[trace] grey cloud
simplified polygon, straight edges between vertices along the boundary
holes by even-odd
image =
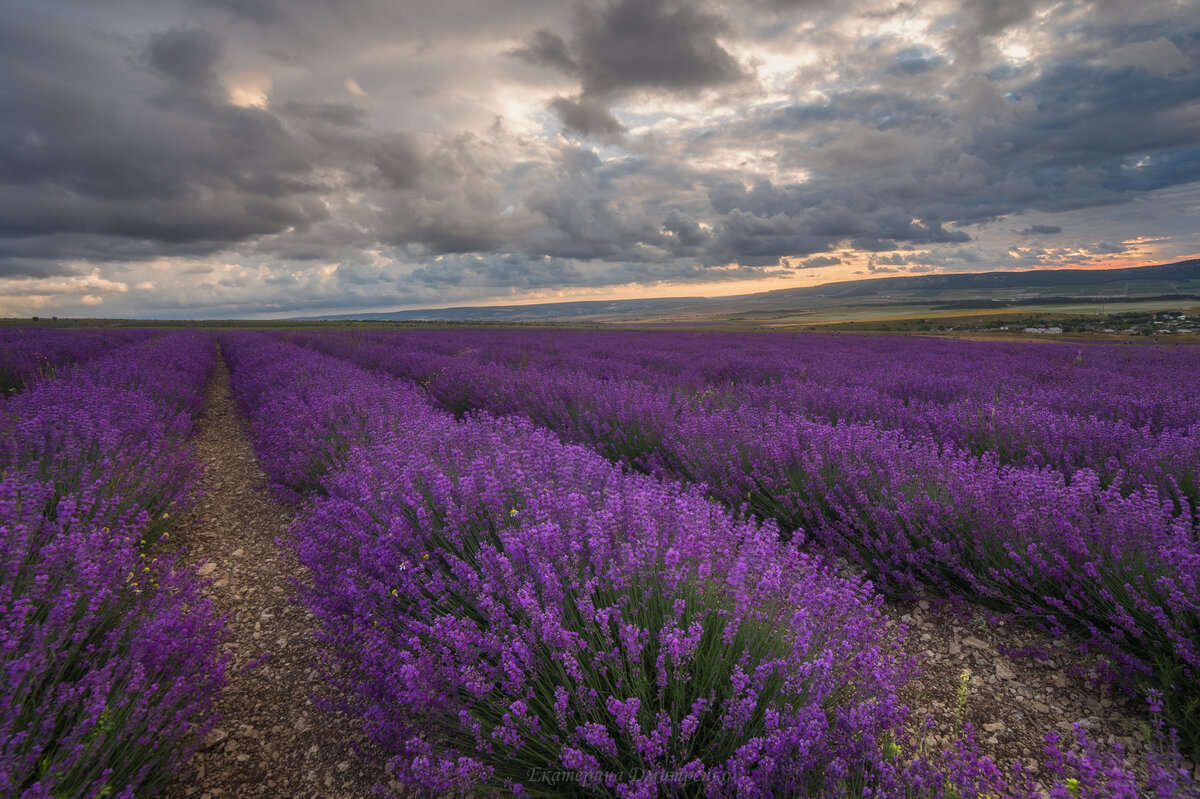
[[[419,178],[423,165],[416,137],[411,134],[400,132],[389,132],[381,135],[374,141],[371,152],[373,164],[385,187],[400,189],[413,187]]]
[[[395,282],[394,278],[383,270],[356,263],[340,263],[335,272],[337,279],[345,283],[366,286],[370,286]]]
[[[227,11],[235,16],[249,20],[262,25],[266,25],[279,22],[284,18],[282,11],[273,0],[193,0],[197,5],[210,7]]]
[[[327,124],[339,128],[363,128],[366,124],[367,117],[365,109],[349,102],[327,101],[305,101],[291,100],[284,103],[278,110],[283,115],[294,119]]]
[[[1171,75],[1187,70],[1192,66],[1192,62],[1179,48],[1176,44],[1163,36],[1152,41],[1145,41],[1126,44],[1112,51],[1108,56],[1108,63],[1114,67],[1128,67],[1165,75]]]
[[[568,74],[576,74],[582,70],[572,55],[566,41],[556,33],[545,29],[539,29],[533,33],[525,46],[510,53],[533,64],[552,68]]]
[[[33,68],[0,58],[0,79],[10,90],[0,96],[0,141],[12,143],[0,158],[0,185],[5,186],[0,206],[0,232],[8,236],[56,235],[55,242],[69,243],[71,236],[109,236],[115,255],[123,248],[122,239],[161,241],[166,245],[209,240],[217,247],[263,234],[305,227],[324,218],[326,211],[310,193],[315,189],[308,148],[269,113],[215,102],[212,91],[218,47],[211,36],[186,29],[152,35],[149,47],[151,66],[182,94],[202,93],[205,98],[182,107],[160,105],[161,88],[140,71],[134,60],[117,51],[103,61],[84,51],[65,50]],[[115,95],[111,87],[124,81],[129,90]],[[52,246],[47,257],[58,257]]]
[[[463,255],[445,257],[421,267],[398,279],[397,283],[405,291],[414,290],[419,295],[430,288],[476,291],[483,287],[514,290],[539,288],[548,289],[588,288],[650,280],[669,282],[686,282],[698,279],[723,280],[759,278],[771,273],[769,269],[755,266],[745,266],[713,272],[688,263],[675,263],[650,266],[644,263],[622,262],[597,264],[546,256],[528,257],[517,254],[483,256]]]
[[[722,214],[723,229],[738,243],[730,248],[747,248],[756,255],[804,254],[822,252],[842,241],[852,241],[855,246],[868,251],[893,250],[897,241],[926,244],[970,241],[969,235],[960,230],[946,230],[938,218],[916,219],[908,209],[880,204],[875,195],[834,185],[777,186],[768,181],[761,181],[749,191],[739,184],[723,183],[710,190],[709,196],[715,209]]]
[[[725,214],[734,207],[768,218],[779,213],[807,220],[809,233],[847,239],[867,250],[888,248],[892,242],[949,243],[967,240],[963,227],[1024,210],[1059,211],[1121,203],[1136,194],[1200,180],[1200,117],[1181,111],[1200,90],[1195,72],[1157,74],[1116,66],[1090,56],[1086,59],[1047,60],[1039,72],[1015,72],[997,84],[963,73],[956,92],[926,95],[916,90],[884,92],[856,88],[831,93],[820,103],[801,103],[752,114],[707,140],[707,146],[759,144],[787,154],[785,163],[803,167],[811,176],[801,187],[761,184],[748,192],[735,183],[715,183],[708,191],[715,211]],[[1184,52],[1196,49],[1195,38],[1182,35],[1171,46]],[[989,29],[1007,24],[1001,18],[979,23]],[[908,225],[908,215],[925,220],[920,226]],[[942,223],[958,221],[960,230],[947,230]]]
[[[663,223],[663,229],[674,236],[680,245],[684,247],[693,248],[700,246],[711,238],[711,232],[701,227],[697,220],[681,212],[677,209],[672,209]]]
[[[1053,235],[1063,232],[1060,226],[1036,224],[1017,232],[1021,235]]]
[[[0,255],[0,278],[39,278],[68,276],[79,274],[79,270],[59,262],[41,259],[16,258]]]
[[[965,3],[957,10],[964,28],[974,34],[985,36],[994,36],[1027,19],[1033,12],[1038,4],[1038,0],[1008,0],[1002,3]]]
[[[895,58],[894,66],[887,70],[887,74],[891,75],[912,76],[919,75],[938,68],[946,64],[945,59],[926,48],[909,48],[897,54]]]
[[[203,89],[215,86],[217,81],[216,66],[221,54],[221,40],[208,30],[178,28],[153,34],[150,39],[148,50],[149,62],[157,70],[188,89]]]
[[[982,261],[982,257],[977,252],[961,248],[943,252],[940,257],[945,261],[953,261],[971,263],[978,263]]]
[[[578,15],[570,42],[555,32],[539,28],[514,55],[526,61],[548,67],[580,81],[581,91],[577,99],[556,98],[550,104],[567,128],[586,135],[615,136],[622,129],[608,107],[626,93],[645,90],[687,94],[749,79],[749,72],[718,40],[729,28],[723,18],[682,0],[611,0],[598,10],[584,7]]]
[[[719,44],[718,37],[727,28],[722,18],[699,10],[690,4],[668,0],[618,0],[609,3],[601,13],[585,13],[574,43],[585,92],[602,94],[644,88],[690,91],[743,79],[748,75],[733,56]]]
[[[604,104],[584,97],[576,100],[559,97],[551,101],[550,105],[567,129],[589,136],[611,139],[618,137],[625,129]]]
[[[901,2],[891,6],[879,9],[865,9],[861,14],[868,19],[890,19],[901,14],[909,13],[916,7],[916,3],[911,1],[906,2]],[[807,4],[815,0],[799,0],[799,4]],[[776,0],[776,2],[790,2],[787,0]],[[790,0],[792,2],[796,2],[796,0]]]
[[[172,28],[149,35],[140,60],[115,48],[101,69],[78,67],[88,48],[66,48],[34,69],[0,57],[0,78],[11,90],[0,96],[0,143],[11,144],[0,158],[0,256],[8,248],[2,239],[37,237],[48,245],[40,257],[54,260],[87,239],[86,258],[151,258],[172,252],[214,252],[237,245],[274,246],[293,255],[339,259],[345,255],[316,242],[274,241],[276,236],[299,236],[332,219],[322,196],[337,196],[348,188],[370,191],[375,211],[355,221],[373,232],[352,244],[411,243],[428,252],[489,249],[507,240],[514,215],[503,217],[504,193],[455,144],[423,146],[414,133],[371,128],[362,108],[346,101],[296,100],[265,108],[235,108],[217,89],[222,47],[216,36],[198,29]],[[157,243],[138,254],[125,244],[135,241]],[[110,87],[124,84],[126,92],[115,95]]]
[[[505,256],[485,257],[477,256],[442,259],[413,271],[404,281],[437,287],[480,286],[526,288],[558,287],[588,285],[588,278],[572,261],[547,257],[529,259],[510,254]]]

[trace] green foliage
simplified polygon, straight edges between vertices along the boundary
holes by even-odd
[[[1192,669],[1169,654],[1164,648],[1156,648],[1152,656],[1154,665],[1153,673],[1144,678],[1142,689],[1152,695],[1159,693],[1163,702],[1162,717],[1167,726],[1176,729],[1179,735],[1180,751],[1194,761],[1200,761],[1200,691],[1197,687],[1197,681]]]

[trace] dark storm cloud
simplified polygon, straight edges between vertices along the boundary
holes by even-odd
[[[0,255],[0,278],[36,278],[59,277],[79,274],[79,270],[58,262],[41,259],[11,258]]]
[[[24,44],[0,57],[0,119],[0,240],[40,238],[47,259],[78,253],[81,238],[92,243],[86,257],[97,259],[140,257],[120,242],[155,242],[139,256],[148,259],[187,247],[192,252],[216,252],[267,236],[300,235],[331,218],[323,197],[354,189],[371,192],[379,212],[368,221],[375,232],[365,241],[411,244],[432,253],[491,249],[507,239],[498,212],[499,194],[455,142],[423,144],[415,133],[368,128],[364,111],[347,101],[288,100],[276,108],[237,107],[227,98],[219,77],[224,48],[213,31],[176,27],[150,33],[143,45],[123,48],[115,40],[104,47],[87,38],[71,39],[66,22],[36,10],[6,21],[4,32]],[[321,250],[319,242],[282,248]],[[126,92],[114,95],[108,84],[125,86]],[[321,254],[337,258],[343,254],[327,250]]]
[[[911,208],[881,203],[878,197],[862,190],[861,186],[844,187],[816,182],[793,186],[777,186],[767,181],[761,181],[748,191],[741,183],[725,182],[710,188],[709,197],[713,207],[721,216],[717,227],[719,245],[713,249],[716,260],[734,260],[744,254],[767,258],[824,252],[843,241],[851,241],[855,247],[868,251],[894,250],[898,242],[927,244],[970,241],[964,231],[947,230],[937,218],[915,218]]]
[[[143,53],[105,51],[93,42],[54,29],[58,21],[35,12],[27,18],[9,18],[7,29],[43,46],[55,46],[44,58],[22,59],[11,51],[0,59],[0,143],[0,235],[11,237],[58,235],[64,243],[79,235],[157,241],[167,245],[208,240],[216,247],[281,230],[303,228],[327,215],[312,193],[311,166],[303,145],[272,115],[213,100],[220,47],[213,34],[192,30],[169,30],[151,37]],[[144,53],[150,66],[142,70],[132,56]],[[128,88],[124,94],[113,94],[114,84]],[[47,257],[58,257],[51,240]]]
[[[711,238],[711,233],[701,226],[697,220],[682,213],[677,209],[672,209],[664,221],[662,227],[665,232],[674,236],[678,246],[690,248],[698,248]]]
[[[616,0],[598,12],[584,12],[574,38],[572,51],[582,78],[584,94],[603,95],[634,89],[659,89],[671,91],[692,91],[743,79],[747,72],[717,39],[728,28],[723,17],[703,12],[690,3],[667,0]]]
[[[807,268],[820,268],[842,264],[842,259],[835,256],[817,256],[801,261],[797,266]]]
[[[1083,168],[1099,170],[1104,188],[1116,191],[1134,188],[1144,190],[1200,179],[1200,115],[1187,108],[1200,93],[1200,74],[1165,76],[1142,69],[1069,61],[1049,65],[1036,79],[1009,90],[1016,100],[1026,96],[1036,105],[1037,114],[1023,124],[1000,125],[970,142],[971,149],[997,168],[1021,169],[1042,185],[1062,183],[1069,170]],[[1171,162],[1148,170],[1128,170],[1124,159],[1154,153]]]
[[[613,0],[596,11],[585,7],[578,16],[570,43],[556,32],[540,28],[531,35],[525,47],[513,52],[521,59],[557,70],[580,81],[580,96],[575,99],[557,98],[550,105],[568,129],[587,135],[615,136],[621,129],[607,106],[628,92],[644,90],[686,94],[747,79],[750,73],[718,40],[730,29],[724,18],[679,0]]]

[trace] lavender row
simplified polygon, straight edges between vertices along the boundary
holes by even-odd
[[[18,471],[54,486],[59,497],[102,485],[106,497],[116,497],[118,511],[144,511],[156,520],[182,499],[198,476],[198,465],[186,444],[203,404],[203,391],[216,359],[213,343],[198,333],[181,333],[147,341],[73,369],[60,380],[44,383],[10,399],[0,410],[0,460],[9,471]],[[155,520],[148,531],[154,536],[166,524]]]
[[[440,355],[466,355],[474,360],[516,367],[578,372],[601,378],[630,379],[697,392],[725,387],[786,382],[845,389],[847,400],[855,389],[909,406],[933,403],[973,402],[1000,405],[1032,405],[1076,416],[1122,421],[1137,429],[1185,429],[1200,422],[1200,407],[1188,376],[1200,373],[1200,347],[1046,343],[1036,346],[997,342],[965,342],[918,337],[767,333],[474,330],[447,331],[357,332],[349,335],[380,343],[402,335],[408,348]]]
[[[980,457],[869,425],[818,423],[779,410],[741,407],[716,410],[683,406],[647,385],[473,364],[462,359],[443,365],[428,390],[453,407],[522,414],[596,450],[646,470],[708,486],[716,497],[778,522],[784,530],[809,535],[865,566],[884,585],[899,589],[919,584],[931,585],[1020,612],[1058,632],[1070,630],[1094,648],[1113,656],[1129,681],[1167,691],[1169,719],[1184,732],[1188,746],[1195,749],[1200,732],[1200,670],[1200,546],[1188,497],[1104,480],[1092,469],[1078,468],[1068,480],[1056,470],[1012,467],[986,452]],[[347,346],[345,338],[310,342],[363,363],[392,370],[407,357],[400,346],[395,360],[378,348]]]
[[[121,346],[136,343],[162,334],[158,331],[142,330],[95,330],[7,328],[0,330],[0,398],[20,390],[42,376],[55,374],[63,368],[102,356]]]
[[[572,772],[582,787],[631,796],[654,796],[673,779],[725,794],[838,793],[853,781],[881,784],[898,778],[882,744],[897,737],[903,716],[894,691],[909,667],[884,637],[878,601],[861,581],[837,577],[822,563],[779,545],[773,532],[734,518],[696,493],[623,472],[584,448],[569,446],[527,422],[481,419],[462,422],[431,410],[421,394],[338,361],[259,336],[227,338],[238,397],[272,477],[291,492],[308,484],[260,419],[270,413],[308,463],[341,464],[327,473],[309,517],[294,528],[298,554],[313,576],[309,601],[341,666],[340,686],[350,692],[372,738],[390,753],[393,775],[426,791],[496,789],[528,795],[558,795],[565,787],[537,775]]]
[[[299,555],[314,575],[310,598],[354,709],[365,716],[371,736],[393,755],[392,771],[410,784],[431,790],[485,788],[552,796],[581,791],[633,796],[742,795],[1034,796],[1036,788],[1019,773],[1007,781],[967,744],[933,762],[898,743],[894,689],[906,669],[881,640],[875,601],[863,583],[833,576],[820,562],[775,544],[772,532],[734,519],[693,492],[622,473],[592,454],[520,421],[481,418],[459,423],[430,411],[409,389],[392,405],[396,383],[259,337],[246,337],[227,350],[242,367],[276,363],[272,380],[254,379],[242,398],[253,420],[257,403],[270,396],[279,427],[308,431],[291,439],[310,461],[342,465],[326,475],[309,519],[294,528]],[[1050,739],[1046,755],[1057,780],[1053,795],[1137,797],[1135,781],[1114,756],[1091,749],[1065,756]],[[313,391],[307,375],[336,374],[324,390],[360,398],[383,414],[352,414]],[[1151,782],[1164,798],[1194,789],[1165,760],[1151,762]],[[359,441],[337,458],[311,457],[313,451],[349,440]],[[322,436],[313,422],[313,405],[333,411]]]
[[[352,445],[371,442],[382,419],[409,419],[416,425],[443,418],[429,406],[420,390],[394,378],[377,377],[372,381],[364,380],[361,368],[291,345],[283,347],[265,334],[235,333],[222,337],[222,350],[231,371],[230,383],[233,396],[249,423],[249,433],[261,465],[271,481],[272,492],[285,501],[296,502],[320,488],[324,474],[341,468]]]
[[[1066,482],[1098,480],[1103,488],[1113,487],[1125,494],[1150,487],[1171,500],[1175,513],[1193,522],[1200,503],[1200,424],[1189,430],[1167,430],[1155,435],[1148,428],[1134,429],[1124,422],[1065,415],[1039,407],[925,403],[913,408],[894,407],[856,417],[854,403],[861,409],[865,402],[832,390],[821,396],[822,403],[833,409],[841,399],[849,407],[828,420],[798,410],[788,391],[813,398],[821,388],[791,383],[749,386],[693,396],[627,379],[602,379],[576,372],[512,367],[479,359],[478,350],[454,356],[407,348],[408,337],[377,340],[299,333],[294,340],[422,384],[441,405],[458,413],[478,408],[499,414],[520,414],[617,459],[646,470],[665,468],[681,478],[698,479],[696,467],[681,461],[682,454],[667,442],[680,440],[683,420],[712,417],[719,428],[732,416],[738,428],[763,428],[745,433],[754,441],[773,430],[853,425],[860,435],[894,441],[891,430],[915,447],[935,446],[952,462],[972,455],[1002,466],[1018,466],[1033,475],[1049,467],[1061,473]],[[742,478],[733,482],[735,498],[755,489]],[[687,440],[678,443],[692,451]]]
[[[1034,468],[1053,467],[1070,479],[1080,468],[1094,471],[1104,483],[1136,488],[1148,483],[1194,508],[1200,503],[1200,425],[1155,431],[1148,425],[1136,428],[1127,421],[1069,413],[1039,404],[1036,391],[1006,402],[998,399],[903,400],[887,392],[889,374],[868,373],[879,385],[784,379],[772,383],[712,384],[667,374],[657,381],[645,379],[638,364],[604,378],[585,371],[537,367],[533,362],[510,365],[483,346],[445,353],[462,333],[442,334],[449,340],[407,333],[402,337],[373,334],[333,338],[319,334],[296,334],[293,340],[352,354],[356,363],[380,368],[426,385],[445,407],[459,411],[484,406],[494,411],[549,415],[544,423],[561,430],[561,416],[587,414],[589,405],[602,395],[612,397],[604,403],[631,425],[639,413],[655,417],[635,424],[640,428],[653,427],[658,417],[747,406],[766,411],[782,411],[815,421],[869,424],[979,456],[987,452],[1001,463]],[[527,388],[535,385],[542,395],[537,412],[526,399]],[[500,353],[505,352],[508,333],[497,333]],[[414,349],[411,344],[430,344],[430,350]],[[482,388],[489,396],[473,395]]]
[[[127,797],[150,794],[169,780],[210,724],[213,698],[223,683],[224,662],[218,651],[222,629],[191,571],[176,567],[155,543],[194,487],[199,468],[187,444],[207,379],[216,361],[213,342],[201,334],[179,333],[134,345],[69,371],[59,380],[42,382],[6,403],[0,422],[0,658],[5,670],[0,696],[0,794],[24,797]]]

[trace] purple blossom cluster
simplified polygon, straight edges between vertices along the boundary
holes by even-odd
[[[740,520],[693,489],[625,472],[594,453],[522,420],[456,419],[431,410],[420,391],[261,335],[231,334],[224,339],[239,397],[272,478],[294,492],[309,478],[294,469],[279,436],[256,421],[269,413],[305,463],[329,464],[309,513],[293,530],[297,552],[312,574],[308,602],[321,622],[338,681],[371,737],[389,753],[394,776],[429,791],[482,789],[546,796],[597,789],[623,796],[692,795],[843,795],[895,783],[898,773],[885,743],[896,738],[904,715],[895,691],[912,667],[885,633],[877,597],[867,582],[837,575],[826,561],[782,544],[772,527]]]
[[[7,402],[0,413],[0,693],[0,795],[19,797],[127,797],[150,794],[169,780],[211,722],[212,701],[223,683],[224,659],[218,652],[222,629],[191,570],[177,567],[156,544],[193,488],[199,468],[187,443],[215,357],[213,341],[201,333],[177,333],[118,348],[114,353],[68,369],[55,381],[42,381]]]
[[[0,398],[26,387],[40,377],[54,374],[66,367],[108,354],[116,348],[160,335],[161,331],[143,330],[90,330],[43,328],[0,328]]]
[[[572,333],[541,339],[524,332],[293,334],[296,341],[355,363],[417,381],[446,409],[520,415],[636,469],[706,487],[711,496],[777,523],[786,534],[855,559],[891,591],[922,584],[1012,610],[1112,656],[1128,681],[1167,693],[1167,717],[1194,753],[1200,746],[1200,534],[1195,511],[1200,470],[1200,401],[1186,389],[1200,373],[1200,350],[1185,348],[1022,346],[896,338],[822,337]]]
[[[264,334],[233,332],[222,337],[222,350],[231,371],[231,391],[242,413],[246,415],[257,456],[278,498],[295,503],[312,491],[320,491],[323,474],[341,467],[352,445],[373,440],[379,427],[396,420],[397,425],[410,417],[413,424],[441,416],[424,401],[424,393],[401,380],[381,377],[366,382],[359,367],[295,346],[285,347],[286,358],[278,352],[278,343]]]

